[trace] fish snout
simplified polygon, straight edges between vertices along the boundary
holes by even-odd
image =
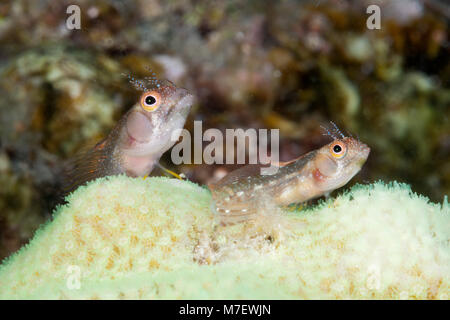
[[[194,96],[186,90],[184,89],[178,89],[184,91],[180,93],[178,102],[176,104],[175,108],[180,110],[182,109],[189,110],[193,104],[194,104],[195,100]]]
[[[363,143],[361,143],[360,147],[359,158],[361,159],[360,163],[361,167],[366,161],[369,155],[371,150],[369,146]]]
[[[371,150],[369,146],[365,144],[362,144],[362,149],[361,147],[363,154],[365,155],[366,159],[370,153]]]

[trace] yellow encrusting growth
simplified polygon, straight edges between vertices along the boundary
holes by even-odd
[[[0,298],[79,299],[152,299],[156,298],[215,299],[343,298],[448,299],[450,295],[450,207],[446,201],[443,205],[429,203],[427,199],[413,194],[407,185],[377,183],[367,186],[357,186],[348,192],[315,207],[298,212],[291,212],[270,208],[261,213],[255,221],[222,227],[210,211],[211,199],[209,191],[189,182],[165,178],[135,179],[123,176],[98,179],[79,189],[69,196],[69,204],[57,209],[54,219],[38,230],[32,241],[0,266]]]

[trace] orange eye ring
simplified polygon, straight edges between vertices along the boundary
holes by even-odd
[[[332,143],[330,147],[330,152],[332,156],[338,159],[344,157],[347,151],[347,147],[346,146],[343,142],[339,141],[335,141],[337,142]]]
[[[156,91],[148,91],[143,94],[142,95],[140,99],[140,104],[143,109],[150,112],[154,111],[160,106],[161,102],[161,95]]]

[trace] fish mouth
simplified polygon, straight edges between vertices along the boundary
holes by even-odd
[[[369,155],[371,150],[370,147],[365,144],[362,145],[362,150],[361,150],[365,158],[366,159],[367,159]]]
[[[358,164],[361,168],[363,166],[367,159],[370,153],[371,149],[367,145],[363,145],[361,149],[360,160],[359,159]]]
[[[178,110],[183,109],[189,110],[192,105],[194,102],[194,96],[188,92],[186,90],[186,92],[178,102],[176,103],[175,108],[176,109]]]
[[[363,143],[359,143],[359,145],[357,149],[356,148],[356,153],[353,159],[354,159],[354,162],[358,168],[361,168],[365,163],[370,153],[371,149],[367,145]]]

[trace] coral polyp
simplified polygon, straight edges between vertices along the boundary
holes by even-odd
[[[447,202],[440,204],[430,203],[427,198],[414,194],[407,185],[394,183],[387,185],[380,182],[368,186],[357,185],[349,191],[316,206],[300,211],[289,212],[279,209],[264,209],[256,220],[224,227],[219,225],[218,220],[210,211],[211,196],[208,190],[190,182],[164,178],[135,179],[123,176],[98,179],[78,189],[68,197],[68,204],[57,208],[53,220],[39,229],[30,243],[4,262],[0,269],[0,299],[26,299],[153,299],[164,298],[205,299],[258,298],[317,299],[333,298],[344,299],[384,298],[391,299],[448,299],[450,287],[450,207]]]

